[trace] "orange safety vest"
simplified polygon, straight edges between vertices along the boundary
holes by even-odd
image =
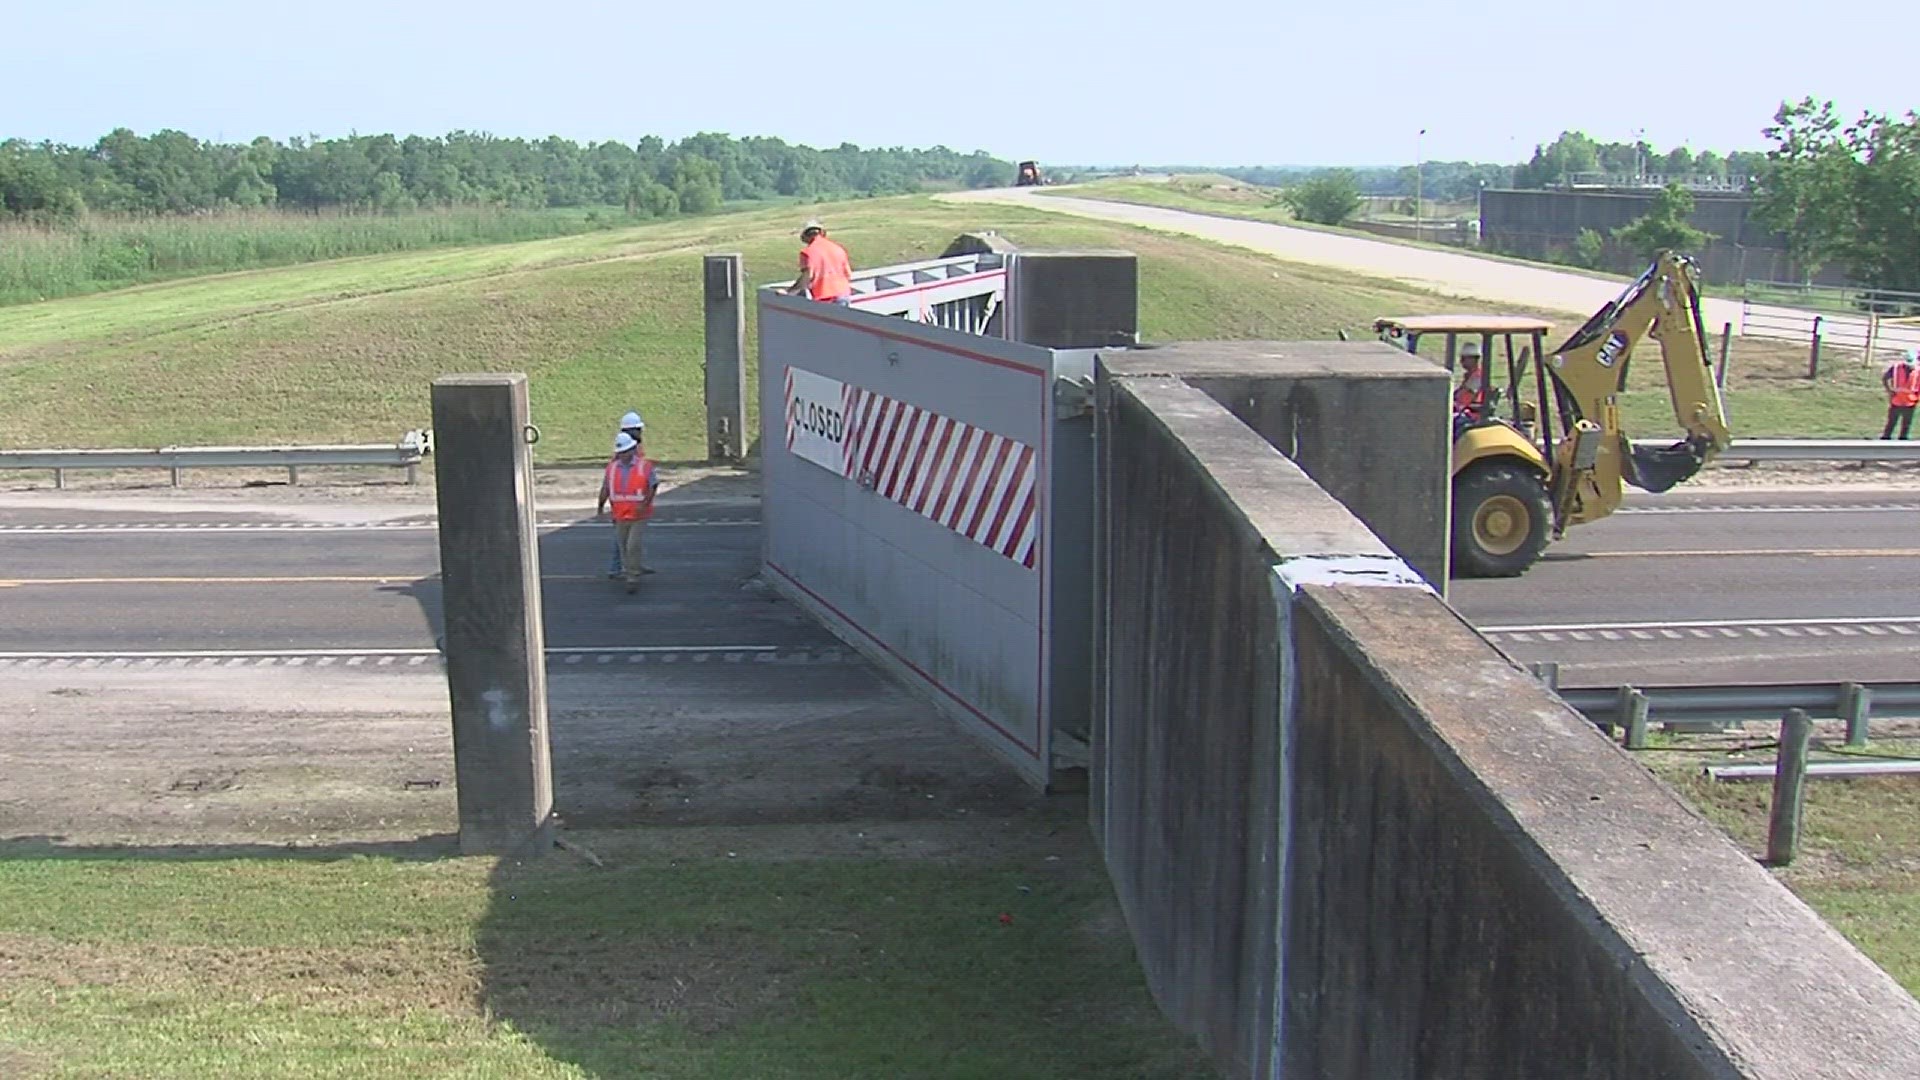
[[[605,473],[613,522],[638,522],[650,519],[654,509],[650,493],[654,482],[655,463],[649,459],[639,457],[633,465],[623,468],[617,459],[608,462]]]
[[[1484,366],[1473,373],[1466,376],[1453,394],[1455,411],[1480,410],[1486,405],[1488,388],[1487,371]]]
[[[1914,406],[1920,403],[1920,367],[1900,362],[1892,367],[1889,387],[1891,405],[1898,407]]]
[[[814,276],[810,286],[810,297],[817,301],[832,301],[851,292],[851,270],[849,256],[843,247],[822,234],[809,243],[800,253],[801,268],[812,268]]]

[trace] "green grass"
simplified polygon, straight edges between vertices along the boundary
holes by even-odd
[[[1896,776],[1842,780],[1814,779],[1807,782],[1799,852],[1793,864],[1774,873],[1902,985],[1920,996],[1920,778]],[[1771,782],[1723,782],[1704,777],[1700,767],[1709,760],[1772,760],[1774,750],[1763,747],[1738,755],[1698,752],[1702,745],[1726,740],[1679,736],[1661,742],[1665,749],[1647,752],[1642,759],[1756,858],[1764,854],[1771,795]],[[1920,740],[1876,740],[1867,753],[1906,757],[1920,756]],[[1815,753],[1816,760],[1832,756],[1855,761],[1836,746],[1831,753]]]
[[[786,279],[794,258],[793,218],[811,211],[788,208],[673,221],[534,241],[368,256],[182,280],[0,310],[0,447],[382,442],[429,423],[428,388],[434,376],[453,371],[525,371],[531,376],[542,464],[599,459],[611,419],[631,407],[649,416],[649,452],[669,462],[704,456],[699,254],[719,250],[743,251],[752,284]],[[951,205],[911,197],[837,204],[826,213],[861,266],[933,257],[959,232],[989,227],[1031,247],[1124,247],[1141,255],[1142,333],[1150,340],[1245,338],[1326,339],[1343,330],[1360,339],[1375,316],[1492,308],[1437,297],[1399,284],[1275,259],[1176,235],[1012,207]],[[1871,375],[1833,358],[1817,386],[1790,378],[1802,361],[1796,351],[1742,341],[1736,344],[1732,409],[1741,436],[1876,433],[1881,407]],[[1642,362],[1625,406],[1634,434],[1656,438],[1674,427],[1659,391],[1644,389],[1655,365]]]
[[[428,422],[427,391],[432,377],[449,371],[516,370],[531,374],[542,462],[592,459],[603,454],[608,422],[630,406],[648,414],[651,452],[670,461],[702,453],[699,253],[741,250],[753,283],[786,279],[794,259],[793,211],[762,211],[524,243],[375,256],[189,280],[0,310],[0,401],[8,402],[0,444],[14,446],[383,441]],[[987,226],[1034,247],[1128,247],[1142,255],[1142,320],[1148,338],[1330,338],[1341,328],[1357,334],[1381,311],[1435,311],[1458,306],[1421,292],[1148,231],[1013,208],[951,206],[918,197],[839,204],[828,212],[836,234],[865,266],[934,256],[959,232]]]
[[[359,212],[234,211],[212,216],[148,215],[95,215],[46,223],[0,222],[0,305],[93,293],[192,275],[304,263],[362,255],[479,244],[534,240],[635,224],[638,220],[619,208],[520,210],[470,207],[383,214]]]
[[[16,857],[0,863],[0,1069],[9,1075],[183,1077],[563,1077],[618,1076],[728,1080],[746,1077],[1165,1078],[1209,1076],[1196,1049],[1163,1021],[1146,993],[1084,828],[1066,804],[1036,814],[1064,835],[986,859],[662,857],[637,833],[585,837],[610,863],[598,870],[562,854],[531,865],[472,858]]]

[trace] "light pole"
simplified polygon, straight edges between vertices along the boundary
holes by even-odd
[[[1416,138],[1416,179],[1415,218],[1415,238],[1418,243],[1423,237],[1422,221],[1423,209],[1423,165],[1422,142],[1426,129],[1422,128],[1418,132]]]

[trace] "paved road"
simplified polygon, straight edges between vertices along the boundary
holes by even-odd
[[[1452,603],[1505,650],[1520,660],[1561,660],[1569,684],[1746,682],[1796,680],[1916,678],[1910,661],[1920,647],[1920,599],[1910,590],[1887,587],[1920,560],[1920,492],[1910,498],[1821,495],[1645,501],[1609,519],[1574,531],[1525,577],[1509,580],[1456,582]]]
[[[1920,608],[1911,589],[1889,587],[1920,561],[1920,493],[1743,494],[1694,491],[1632,500],[1620,515],[1574,532],[1523,579],[1457,582],[1452,602],[1518,660],[1561,660],[1570,685],[1619,682],[1731,682],[1826,678],[1908,678],[1920,633]],[[68,511],[0,510],[0,653],[221,653],[201,663],[349,663],[399,667],[429,663],[437,632],[436,538],[429,524],[284,523],[256,514],[98,516]],[[653,560],[664,570],[631,598],[603,578],[610,536],[604,525],[552,522],[542,532],[547,638],[558,663],[745,662],[798,652],[836,653],[835,641],[792,606],[739,588],[756,566],[759,533],[750,521],[663,520],[654,534]],[[327,656],[249,656],[315,650]],[[43,662],[0,656],[0,665]]]
[[[1626,278],[1605,278],[1452,252],[1314,230],[1155,207],[1057,195],[1040,195],[1029,189],[990,189],[940,195],[944,201],[1001,203],[1136,225],[1193,236],[1278,257],[1398,281],[1436,293],[1587,317],[1617,296],[1626,284]],[[1703,297],[1702,316],[1710,330],[1731,322],[1737,334],[1745,331],[1741,302]],[[1885,327],[1880,338],[1886,347],[1920,347],[1920,327]],[[1802,313],[1785,308],[1759,307],[1754,310],[1770,317],[1756,322],[1786,326],[1800,325]],[[1832,327],[1837,318],[1828,314],[1825,321]]]
[[[328,650],[432,650],[438,635],[437,537],[430,525],[283,523],[252,515],[134,515],[108,520],[53,521],[47,513],[0,512],[0,606],[0,653]],[[543,529],[541,545],[548,646],[560,650],[691,651],[833,649],[834,640],[793,606],[739,589],[757,567],[758,531],[752,524],[676,522],[664,517],[652,534],[650,561],[663,569],[630,598],[605,577],[612,533],[604,524],[552,524]]]

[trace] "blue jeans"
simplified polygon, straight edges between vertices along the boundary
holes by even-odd
[[[621,546],[618,528],[613,530],[612,547],[612,555],[608,570],[609,574],[619,574],[622,568],[621,555]]]

